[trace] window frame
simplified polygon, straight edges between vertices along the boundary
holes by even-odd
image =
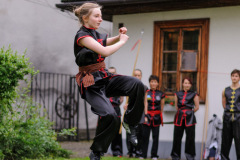
[[[193,30],[197,28],[199,28],[199,35],[200,33],[199,39],[199,43],[198,50],[199,52],[197,60],[198,60],[197,65],[197,91],[199,95],[200,99],[200,103],[205,103],[206,99],[207,83],[208,61],[209,34],[209,24],[210,20],[209,18],[205,18],[203,19],[178,20],[168,21],[156,21],[154,22],[153,51],[153,57],[152,74],[159,76],[159,88],[161,88],[162,82],[162,76],[163,48],[163,44],[164,38],[161,38],[164,36],[163,31],[166,30],[172,31],[176,30],[181,30],[181,32],[179,31],[179,36],[178,43],[181,43],[183,38],[182,33],[183,30]],[[180,72],[181,74],[180,67],[181,63],[180,58],[181,50],[180,45],[178,45],[177,55],[178,53],[177,62],[177,74],[176,87],[178,92],[180,88],[181,88]],[[166,95],[170,96],[174,96],[174,93],[167,92]],[[184,51],[187,51],[185,50],[181,49]]]

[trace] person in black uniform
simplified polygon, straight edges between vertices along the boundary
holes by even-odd
[[[174,125],[175,125],[174,130],[174,134],[173,145],[172,149],[171,156],[173,160],[180,160],[181,156],[181,144],[184,131],[184,129],[186,134],[185,151],[185,155],[187,159],[188,160],[194,160],[196,155],[195,150],[195,129],[196,119],[194,114],[199,108],[199,98],[196,92],[190,90],[192,85],[193,84],[191,79],[186,77],[182,81],[183,90],[176,92],[175,97],[175,106],[177,110],[177,112],[175,116]]]
[[[129,102],[128,109],[125,113],[123,125],[128,132],[131,133],[131,137],[132,141],[137,141],[136,132],[134,127],[137,125],[141,118],[144,107],[144,103],[139,100],[144,98],[144,88],[142,82],[135,77],[115,75],[106,70],[104,59],[114,53],[124,45],[128,41],[128,36],[126,35],[127,29],[123,27],[119,29],[119,35],[111,38],[107,38],[107,34],[101,34],[94,29],[98,29],[102,21],[101,6],[95,3],[84,3],[83,5],[75,9],[75,14],[79,19],[82,26],[76,34],[74,42],[74,53],[76,58],[76,62],[79,67],[79,72],[76,76],[76,80],[79,86],[79,90],[82,98],[86,100],[91,106],[91,111],[101,117],[96,130],[96,135],[90,148],[92,150],[89,156],[91,160],[100,160],[102,153],[106,153],[110,144],[118,131],[119,121],[118,116],[113,107],[108,97],[123,96],[129,96]]]
[[[224,160],[230,160],[229,157],[229,153],[232,145],[232,141],[234,138],[236,153],[237,160],[240,160],[240,83],[239,85],[240,77],[240,71],[236,69],[231,72],[231,76],[232,84],[231,86],[225,88],[222,94],[222,104],[224,109],[223,120],[222,140],[221,149],[221,159]]]
[[[135,154],[135,158],[139,158],[142,154],[142,142],[143,144],[142,136],[142,132],[143,132],[142,128],[143,124],[145,121],[145,111],[147,114],[147,92],[146,94],[147,89],[148,89],[146,85],[144,85],[144,94],[145,92],[144,100],[143,100],[145,103],[145,110],[142,115],[142,117],[138,125],[135,126],[136,130],[138,143],[137,146],[134,146],[130,141],[130,136],[132,136],[128,133],[126,133],[127,137],[126,139],[126,143],[127,145],[129,158],[133,157],[133,154]],[[134,77],[138,78],[140,81],[142,78],[142,71],[139,69],[135,69],[134,73]],[[128,104],[125,104],[124,107],[125,111],[127,108]]]
[[[159,79],[157,76],[153,75],[152,74],[149,78],[150,90],[147,90],[147,102],[148,106],[147,108],[148,110],[146,115],[145,113],[146,121],[143,126],[143,137],[142,154],[142,158],[147,158],[147,154],[149,142],[150,131],[152,130],[152,136],[153,142],[151,152],[151,157],[153,160],[157,160],[158,156],[157,154],[158,150],[159,136],[160,123],[161,124],[163,125],[162,111],[164,107],[165,99],[164,101],[165,95],[165,94],[157,89],[159,84]]]
[[[112,139],[111,147],[112,153],[115,158],[115,156],[118,157],[122,157],[123,154],[122,149],[122,134],[119,134],[119,132],[117,132],[113,140]],[[119,122],[119,126],[120,128],[121,118],[121,113],[120,106],[123,101],[123,97],[122,96],[119,96],[115,97],[110,97],[109,99],[112,105],[118,116]],[[108,72],[113,74],[117,74],[116,72],[116,68],[114,67],[110,67],[108,70]]]

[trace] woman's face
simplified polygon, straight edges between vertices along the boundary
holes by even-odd
[[[85,23],[86,27],[97,29],[98,29],[102,21],[102,16],[100,8],[94,8],[88,18],[86,18],[86,22]]]
[[[152,80],[149,82],[151,90],[156,90],[159,84],[157,80]]]
[[[182,85],[183,85],[183,90],[187,91],[190,90],[191,86],[192,86],[190,82],[188,81],[190,80],[185,79]]]

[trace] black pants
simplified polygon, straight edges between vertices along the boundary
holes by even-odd
[[[118,131],[115,135],[114,140],[113,138],[111,145],[111,149],[114,157],[115,156],[122,156],[122,134],[118,134],[120,133]],[[119,125],[121,122],[121,117],[119,117]],[[120,125],[119,126],[120,128]]]
[[[156,157],[158,157],[157,153],[158,151],[159,135],[160,126],[155,127],[154,128],[152,124],[149,126],[144,124],[143,127],[143,137],[142,152],[142,156],[143,158],[147,158],[147,156],[149,141],[150,132],[152,129],[152,136],[153,142],[151,152],[151,158]]]
[[[171,154],[172,159],[175,160],[180,160],[181,156],[181,147],[182,139],[184,131],[184,129],[186,134],[185,151],[185,155],[187,159],[188,160],[194,160],[195,158],[196,153],[195,152],[195,125],[187,127],[186,128],[185,123],[182,123],[182,126],[175,126],[174,129],[174,133],[173,146]]]
[[[95,152],[102,152],[106,153],[110,144],[119,130],[119,121],[118,116],[115,111],[112,105],[107,97],[124,96],[129,96],[129,103],[128,108],[125,113],[124,120],[128,124],[133,126],[137,125],[141,118],[144,109],[144,105],[142,100],[144,96],[144,89],[143,85],[141,81],[134,77],[126,76],[116,76],[111,79],[106,78],[98,81],[93,85],[84,90],[85,98],[87,102],[91,105],[91,109],[93,113],[99,115],[101,118],[98,123],[96,131],[96,135],[90,148],[92,150]]]
[[[240,119],[236,120],[236,119],[232,122],[231,120],[231,113],[227,113],[230,114],[230,115],[226,115],[223,117],[226,118],[226,116],[230,117],[229,118],[228,120],[224,120],[223,123],[222,137],[221,152],[221,156],[222,160],[230,160],[229,155],[230,150],[232,145],[232,141],[234,138],[236,152],[237,160],[240,160]],[[239,116],[240,116],[240,114],[240,113],[234,113],[239,115],[235,115],[235,118]]]
[[[138,124],[136,127],[137,136],[138,142],[137,146],[133,146],[131,142],[130,141],[129,136],[130,138],[130,134],[126,133],[127,136],[126,141],[128,150],[128,154],[132,154],[135,153],[136,155],[136,157],[138,157],[142,155],[142,145],[143,141],[142,139],[142,135],[143,129],[142,131],[143,124]]]

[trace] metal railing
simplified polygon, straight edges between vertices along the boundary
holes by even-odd
[[[85,100],[81,99],[79,94],[78,87],[77,82],[76,84],[75,76],[67,74],[48,73],[44,72],[40,72],[40,73],[33,77],[32,76],[31,89],[31,94],[33,101],[41,105],[42,106],[39,114],[42,116],[47,116],[51,122],[54,122],[53,126],[52,126],[55,131],[59,131],[63,129],[67,129],[75,127],[77,135],[73,137],[74,136],[68,136],[66,140],[66,138],[58,137],[58,140],[80,141],[79,131],[86,130],[86,139],[89,140],[88,116],[87,112],[87,108]],[[84,106],[86,126],[86,129],[80,128],[81,126],[79,122],[80,120],[80,106],[82,107]]]

